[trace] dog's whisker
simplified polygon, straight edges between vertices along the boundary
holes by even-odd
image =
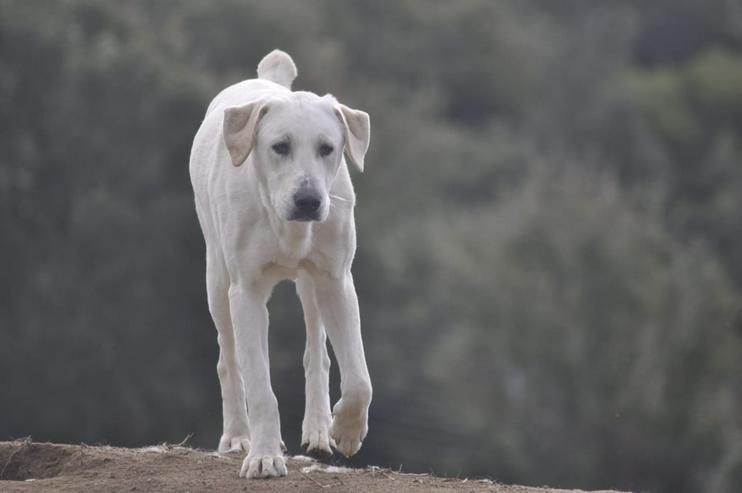
[[[338,205],[340,205],[348,207],[352,206],[352,202],[349,200],[345,198],[335,195],[329,194],[330,199],[329,203],[330,207],[335,207]]]

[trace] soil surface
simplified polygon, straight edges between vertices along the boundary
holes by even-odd
[[[247,480],[238,477],[243,455],[238,453],[223,454],[167,444],[137,449],[118,448],[108,446],[64,445],[20,440],[12,442],[0,442],[0,492],[31,492],[44,491],[67,492],[170,492],[264,491],[269,492],[410,492],[423,493],[427,492],[562,493],[579,491],[503,485],[492,481],[457,478],[439,478],[424,474],[408,474],[380,468],[352,469],[326,465],[304,456],[289,457],[287,462],[289,473],[287,477],[264,480]]]

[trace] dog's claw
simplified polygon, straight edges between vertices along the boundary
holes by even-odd
[[[347,458],[349,458],[357,453],[360,449],[362,445],[362,440],[356,439],[344,439],[334,448],[337,450]]]
[[[301,444],[305,449],[308,454],[324,458],[328,457],[332,455],[332,448],[336,444],[330,434],[330,428],[331,418],[328,412],[325,416],[324,414],[308,415],[305,419],[302,428],[302,440]]]
[[[248,455],[244,460],[241,468],[239,476],[250,479],[259,478],[267,478],[285,476],[287,475],[287,470],[283,456],[275,455],[252,456]]]
[[[330,434],[336,443],[335,449],[348,458],[358,452],[367,433],[368,429],[367,421],[368,417],[366,406],[355,403],[350,404],[342,399],[336,405],[334,409],[332,423],[330,429]]]
[[[306,453],[311,456],[321,459],[327,459],[332,456],[332,448],[335,448],[335,441],[330,437],[328,441],[326,447],[315,442],[311,444],[307,442],[301,444],[305,449]]]
[[[223,434],[220,439],[217,451],[220,453],[225,453],[239,451],[244,451],[248,452],[250,447],[250,441],[247,435],[232,436],[227,434]]]

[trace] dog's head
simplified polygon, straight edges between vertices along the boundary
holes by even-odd
[[[242,106],[225,109],[224,118],[224,139],[234,166],[241,166],[250,155],[250,164],[255,166],[261,184],[267,192],[270,206],[278,216],[289,221],[324,221],[329,213],[329,192],[333,181],[338,172],[343,156],[362,171],[370,136],[369,114],[341,105],[330,95],[322,97],[306,92],[294,92],[284,96],[255,101]]]

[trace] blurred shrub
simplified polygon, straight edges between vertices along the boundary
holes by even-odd
[[[258,58],[277,46],[292,53],[300,69],[296,87],[331,93],[372,115],[373,138],[365,175],[357,174],[359,247],[354,274],[360,297],[369,364],[375,384],[371,432],[355,463],[369,463],[554,486],[665,491],[738,491],[742,483],[741,363],[742,213],[742,16],[734,1],[657,0],[453,2],[437,1],[234,1],[29,2],[0,0],[0,252],[3,262],[0,296],[0,373],[3,377],[0,436],[133,445],[179,439],[195,430],[194,445],[213,447],[221,425],[216,374],[216,345],[203,289],[203,250],[186,171],[191,140],[210,98],[225,85],[253,75]],[[290,452],[296,452],[303,404],[301,314],[289,286],[280,286],[272,303],[273,377]]]

